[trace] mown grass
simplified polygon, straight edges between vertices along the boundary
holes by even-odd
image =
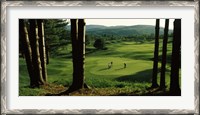
[[[88,85],[91,89],[87,91],[81,92],[81,91],[70,94],[73,95],[154,95],[148,93],[150,92],[146,89],[151,86],[151,79],[152,73],[153,61],[154,42],[148,42],[140,44],[133,42],[118,42],[118,40],[116,44],[111,42],[107,43],[108,50],[97,50],[91,46],[86,47],[85,72],[85,80]],[[69,44],[65,49],[60,50],[60,55],[54,58],[50,58],[50,62],[47,66],[48,76],[48,81],[49,85],[34,89],[29,87],[29,79],[26,67],[25,60],[20,57],[19,64],[19,94],[25,96],[33,95],[34,96],[40,95],[44,95],[48,93],[58,93],[66,90],[71,85],[72,81],[72,74],[73,70],[72,68],[71,49]],[[166,77],[167,91],[169,90],[170,74],[170,62],[167,65]],[[171,54],[171,44],[168,44],[168,55]],[[113,62],[112,68],[108,69],[108,62]],[[158,71],[158,84],[160,79],[160,74]],[[125,69],[123,63],[127,63],[127,67]],[[160,55],[162,51],[160,44]],[[170,56],[168,56],[168,63],[170,60]],[[162,44],[162,41],[159,42]],[[160,62],[159,65],[160,68]]]

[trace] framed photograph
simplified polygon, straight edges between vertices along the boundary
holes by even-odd
[[[105,114],[199,114],[199,1],[94,1],[3,1],[1,4],[1,105],[1,114]]]

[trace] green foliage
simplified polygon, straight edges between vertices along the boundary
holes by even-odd
[[[68,45],[66,44],[70,41],[69,32],[66,27],[68,23],[67,20],[59,19],[48,19],[44,20],[45,23],[44,24],[45,34],[46,44],[49,52],[51,56],[57,55],[59,48],[64,47],[62,46]]]
[[[86,46],[90,44],[91,44],[92,38],[91,36],[86,35],[85,40],[85,44]]]
[[[99,39],[95,40],[95,41],[93,46],[98,49],[104,49],[105,47],[105,41],[102,39]]]

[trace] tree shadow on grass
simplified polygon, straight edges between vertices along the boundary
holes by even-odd
[[[115,69],[116,71],[121,70],[126,68],[123,67],[121,68]]]
[[[118,81],[133,82],[146,82],[151,83],[152,73],[152,69],[148,69],[143,71],[138,72],[135,74],[129,75],[121,76],[115,79]]]
[[[97,49],[93,48],[86,48],[85,51],[86,51],[85,54],[91,54],[97,51]]]
[[[99,69],[99,71],[102,71],[110,69],[108,67],[106,68]]]

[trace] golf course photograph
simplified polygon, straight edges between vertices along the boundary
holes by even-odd
[[[19,96],[181,96],[181,19],[19,19]]]

